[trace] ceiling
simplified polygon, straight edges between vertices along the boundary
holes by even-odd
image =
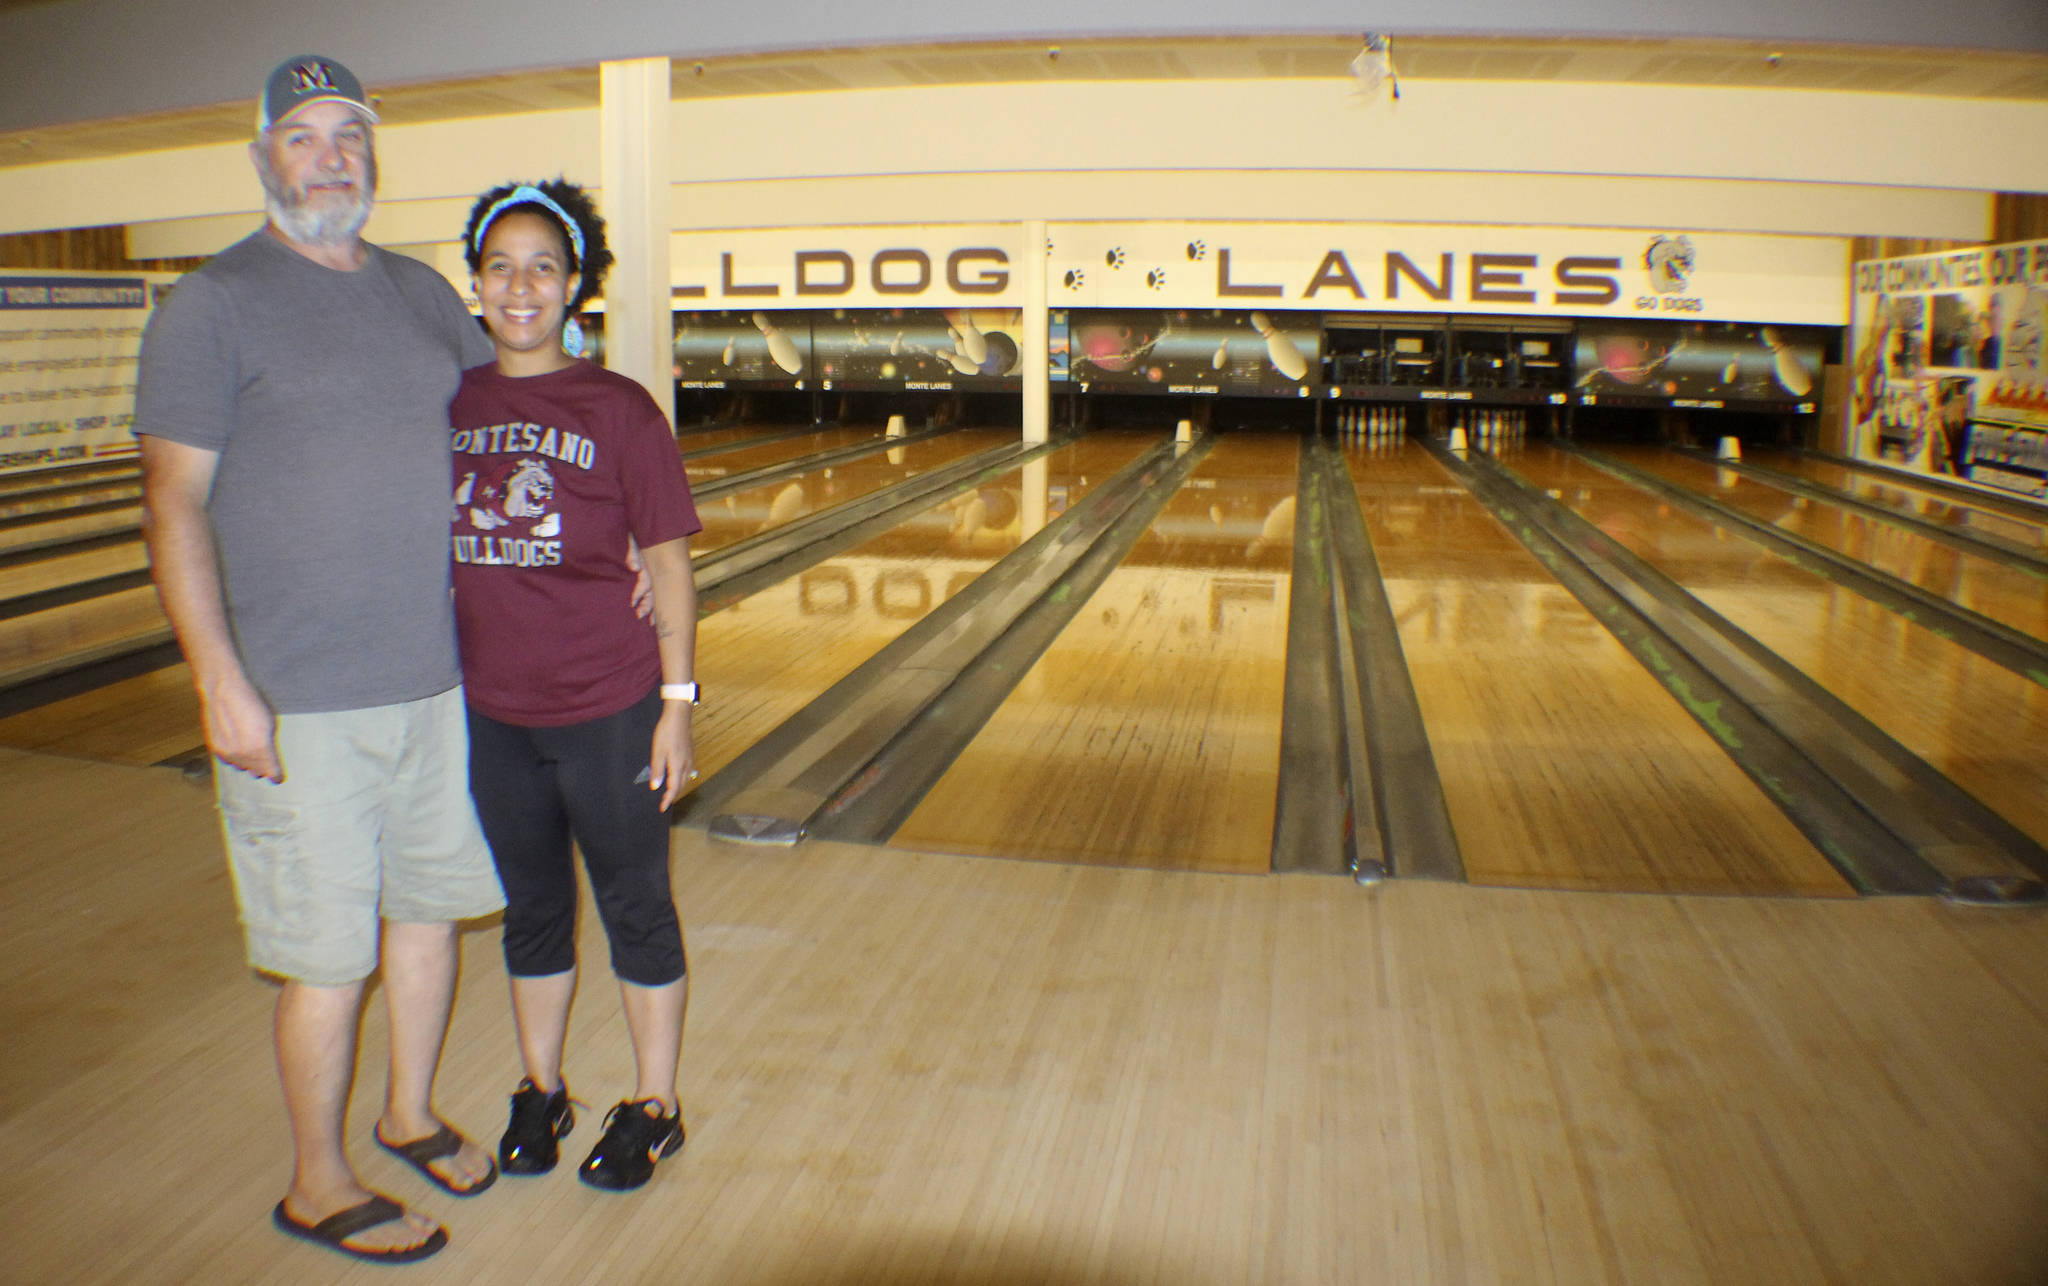
[[[1554,40],[1418,37],[1395,40],[1396,69],[1403,79],[1628,83],[1914,94],[1966,98],[2048,100],[2048,54],[1814,46],[1776,48],[1756,42],[1696,40]],[[921,45],[674,62],[671,89],[676,99],[962,84],[1068,80],[1342,78],[1359,47],[1355,37],[1278,36],[1258,39],[1087,41],[1061,45]],[[252,99],[174,113],[0,133],[0,169],[246,140],[255,110]],[[405,124],[597,106],[600,80],[594,65],[384,88],[372,98],[386,124]],[[50,0],[0,0],[0,9],[25,7]]]

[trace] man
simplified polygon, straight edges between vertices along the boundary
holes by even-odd
[[[361,240],[376,184],[372,112],[357,78],[334,60],[309,55],[283,63],[268,79],[250,152],[266,193],[267,224],[186,279],[153,319],[142,354],[136,418],[144,468],[145,526],[157,587],[197,685],[251,965],[283,979],[273,1034],[295,1152],[293,1182],[272,1215],[279,1229],[363,1259],[421,1259],[446,1245],[446,1230],[363,1187],[346,1155],[343,1134],[363,984],[381,962],[390,1017],[390,1082],[375,1138],[451,1194],[473,1195],[497,1177],[490,1155],[439,1121],[430,1100],[454,993],[457,920],[493,913],[503,899],[467,793],[464,719],[449,597],[449,402],[462,368],[489,360],[493,350],[450,287],[432,270]]]

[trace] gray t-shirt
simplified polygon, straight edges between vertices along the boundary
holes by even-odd
[[[365,265],[352,273],[324,268],[259,230],[184,279],[151,319],[141,354],[135,431],[220,454],[208,507],[218,547],[230,625],[250,679],[281,714],[356,709],[420,699],[448,690],[459,682],[449,591],[450,440],[448,408],[462,369],[492,360],[493,347],[445,280],[424,264],[372,247]]]

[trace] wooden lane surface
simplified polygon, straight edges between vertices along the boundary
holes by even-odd
[[[1800,497],[1703,460],[1655,447],[1603,447],[1612,455],[1715,500],[1853,558],[2037,638],[2048,639],[2048,579],[1944,545],[1883,520]]]
[[[145,585],[22,616],[0,620],[0,686],[7,686],[36,670],[69,657],[92,653],[126,640],[139,638],[169,628],[152,586]]]
[[[785,424],[757,422],[706,428],[680,428],[677,433],[679,450],[690,451],[739,442],[780,430],[797,427],[794,422]]]
[[[1419,447],[1403,443],[1390,449],[1352,448],[1349,465],[1400,631],[1405,655],[1467,869],[1472,882],[1585,889],[1720,893],[1846,895],[1848,884],[1672,697],[1526,549]]]
[[[131,469],[127,475],[101,479],[85,480],[60,492],[41,494],[11,494],[0,491],[0,518],[14,518],[32,514],[58,515],[78,506],[127,499],[139,500],[141,493],[140,475]]]
[[[1019,479],[1015,474],[967,496],[945,501],[831,562],[706,619],[700,629],[700,680],[717,693],[716,704],[698,715],[699,761],[707,774],[813,698],[1018,541]],[[158,763],[203,747],[187,666],[178,665],[0,719],[0,745],[143,764]],[[1056,454],[1047,468],[1056,512],[1156,440],[1152,435],[1101,435]],[[915,577],[918,559],[947,560],[924,578],[931,602],[889,586],[888,576]],[[59,653],[77,633],[45,623]],[[75,606],[48,614],[62,623],[78,613]],[[161,614],[140,613],[160,625]]]
[[[803,456],[881,438],[880,431],[869,428],[842,428],[825,429],[780,441],[739,448],[684,462],[686,471],[693,484],[708,482],[739,472],[796,460]],[[758,436],[782,426],[768,424],[750,426],[748,437]]]
[[[148,568],[149,560],[142,539],[138,536],[131,540],[74,553],[60,553],[10,566],[0,566],[0,600],[60,588],[88,580]]]
[[[1806,900],[1613,897],[1394,881],[1370,893],[1317,877],[1241,878],[972,859],[818,842],[782,853],[720,845],[686,829],[674,837],[676,891],[691,952],[692,994],[681,1081],[690,1142],[630,1199],[588,1190],[567,1174],[501,1182],[479,1201],[449,1200],[370,1143],[386,1046],[381,989],[372,989],[347,1137],[365,1179],[449,1223],[452,1245],[397,1276],[419,1283],[693,1280],[737,1286],[976,1283],[983,1286],[1469,1283],[1594,1286],[1836,1282],[1883,1286],[2027,1282],[2048,1246],[2039,1222],[2048,1151],[2048,941],[2032,917],[1959,911],[1928,899]],[[9,897],[0,903],[0,1030],[0,1222],[9,1233],[8,1280],[95,1283],[370,1283],[397,1278],[280,1236],[268,1221],[291,1164],[268,1038],[274,991],[247,976],[210,798],[172,773],[0,752]],[[496,928],[469,931],[436,1105],[472,1136],[495,1139],[517,1067]],[[592,907],[584,899],[584,973],[565,1052],[576,1091],[602,1105],[630,1086],[629,1052]]]
[[[1025,539],[1023,472],[1014,471],[965,496],[944,500],[852,549],[702,619],[697,636],[697,676],[707,695],[694,720],[700,772],[712,774],[826,690]],[[1045,464],[1053,516],[1159,440],[1156,434],[1099,433],[1052,453]],[[958,433],[923,445],[934,448],[968,435]]]
[[[141,518],[141,507],[138,503],[92,514],[71,514],[60,510],[52,512],[38,521],[16,527],[0,528],[0,554],[46,541],[80,538],[121,530],[138,531]]]
[[[204,750],[197,698],[188,666],[181,663],[96,688],[0,719],[0,746],[142,766],[157,764]]]
[[[790,582],[784,582],[708,618],[700,625],[700,679],[716,697],[698,716],[699,764],[707,775],[810,700],[1018,542],[1019,478],[1012,474],[967,497],[949,500]],[[151,765],[203,747],[188,668],[181,664],[0,719],[0,745]],[[1047,468],[1056,512],[1156,440],[1152,435],[1099,435],[1054,455]],[[900,574],[907,580],[922,573],[931,601],[890,586],[888,577]],[[916,565],[925,558],[942,560],[921,573]]]
[[[964,853],[1211,871],[1256,872],[1270,870],[1299,446],[1293,435],[1226,434],[1117,569],[1109,576],[889,842],[899,846]]]
[[[2048,690],[1854,593],[1787,562],[1748,540],[1674,508],[1663,510],[1633,487],[1564,452],[1534,444],[1507,461],[1536,485],[1562,492],[1570,508],[1652,564],[2024,831],[2048,845],[2048,792],[2042,789],[2042,751],[2048,748]]]
[[[1015,432],[995,429],[962,430],[815,469],[807,473],[707,498],[698,507],[705,529],[691,542],[692,554],[701,555],[833,505],[849,501],[929,471],[966,456],[1018,440]],[[693,482],[699,480],[698,470],[689,469]]]
[[[99,482],[111,478],[133,478],[139,475],[139,463],[133,456],[122,459],[111,459],[88,465],[0,473],[0,499],[28,492],[44,490],[48,488]]]
[[[1917,486],[1911,474],[1901,472],[1895,477],[1868,472],[1822,458],[1765,448],[1749,454],[1752,462],[1846,492],[1856,498],[1965,533],[1998,539],[2048,559],[2048,507],[2037,521],[2030,521],[1947,492]]]
[[[841,502],[964,455],[1011,439],[1012,435],[990,430],[964,432],[904,448],[905,462],[894,465],[883,455],[837,467],[830,478],[804,478],[713,501],[705,506],[706,533],[692,542],[696,553],[801,515],[812,507]],[[9,674],[166,627],[153,591],[145,586],[0,622],[0,674]],[[162,730],[180,725],[191,705],[188,697],[181,697],[160,717],[145,718],[132,746],[129,720],[120,720],[102,733],[91,732],[92,720],[129,692],[128,684],[116,684],[106,695],[86,694],[0,721],[0,743],[44,748],[91,744],[90,753],[129,762],[155,762],[200,744],[194,737],[172,750],[163,750]],[[807,503],[776,508],[775,496],[791,489]],[[148,700],[155,702],[178,690],[173,684],[167,691],[151,686]]]

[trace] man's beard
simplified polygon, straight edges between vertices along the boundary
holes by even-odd
[[[305,189],[291,190],[273,169],[266,151],[259,150],[258,173],[266,195],[266,209],[271,222],[295,243],[328,248],[353,245],[372,210],[378,177],[374,150],[366,155],[363,183],[353,190],[353,199],[342,205],[326,200],[316,205],[308,201]]]

